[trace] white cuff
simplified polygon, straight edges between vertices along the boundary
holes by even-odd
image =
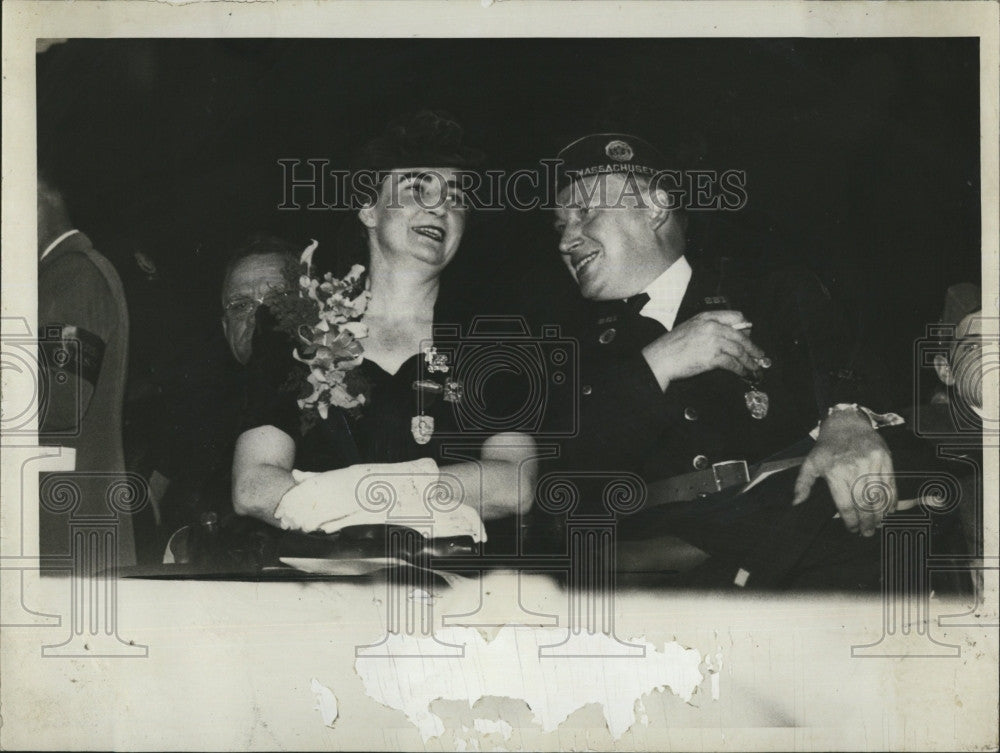
[[[829,408],[827,416],[831,415],[835,412],[847,410],[853,410],[863,414],[868,418],[872,428],[876,430],[890,426],[902,425],[906,422],[902,417],[897,414],[890,412],[882,414],[876,413],[866,407],[855,404],[839,403]],[[819,435],[821,422],[818,422],[816,427],[808,434],[813,440],[817,440]]]

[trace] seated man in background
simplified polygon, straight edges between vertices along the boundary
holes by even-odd
[[[930,355],[937,382],[928,401],[920,404],[918,394],[913,409],[907,412],[908,430],[894,429],[886,435],[892,443],[900,471],[915,479],[908,490],[901,489],[901,507],[914,508],[920,503],[941,534],[951,537],[931,551],[932,555],[959,552],[975,559],[984,555],[983,522],[983,467],[984,429],[996,432],[998,416],[987,416],[984,406],[984,382],[994,376],[984,365],[996,362],[998,347],[995,320],[991,329],[981,310],[980,286],[969,283],[959,283],[948,288],[942,314],[938,324],[930,328],[929,338],[920,344],[918,370],[927,364],[926,355]],[[967,590],[971,581],[959,573],[940,572],[935,575],[933,585],[938,590]],[[940,501],[920,499],[920,487],[936,477],[957,482],[957,486],[939,483],[938,490],[946,493]],[[973,566],[971,585],[981,592],[982,571]],[[957,514],[959,525],[948,525]],[[957,490],[958,500],[950,498]]]
[[[105,494],[112,474],[122,474],[125,470],[122,440],[122,410],[126,381],[129,320],[121,281],[113,266],[72,223],[62,194],[40,173],[38,184],[38,318],[43,386],[39,420],[40,443],[74,448],[76,455],[75,471],[102,475],[74,479],[81,491],[78,509],[57,514],[43,506],[40,511],[40,555],[69,555],[69,518],[73,515],[109,515]],[[132,516],[119,513],[117,531],[118,565],[125,566],[136,564]]]
[[[161,455],[152,474],[164,492],[160,502],[164,534],[168,537],[187,525],[197,535],[212,535],[225,517],[232,515],[231,480],[233,445],[245,419],[247,366],[251,356],[258,309],[269,297],[287,293],[286,265],[296,264],[301,250],[280,238],[258,235],[250,237],[232,251],[224,272],[221,289],[222,318],[220,328],[195,339],[188,342],[189,353],[172,349],[169,353],[171,372],[164,376]],[[193,557],[177,538],[172,557],[185,561]]]
[[[981,432],[985,415],[983,401],[983,376],[984,350],[996,352],[995,332],[993,342],[986,339],[990,333],[984,331],[984,323],[980,300],[980,287],[971,283],[959,283],[948,288],[940,322],[948,331],[948,336],[941,340],[941,345],[947,347],[947,352],[936,353],[933,360],[936,374],[941,384],[932,397],[928,406],[920,411],[918,430],[936,433],[962,433],[981,440]]]

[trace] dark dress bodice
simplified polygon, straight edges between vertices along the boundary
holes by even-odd
[[[443,386],[460,369],[449,361],[449,372],[431,371],[424,352],[411,355],[393,375],[366,358],[357,368],[368,385],[368,396],[364,405],[357,409],[330,408],[326,418],[303,422],[303,412],[297,404],[307,367],[291,358],[292,344],[287,337],[265,326],[255,338],[254,354],[250,364],[248,412],[245,428],[270,425],[280,429],[295,441],[295,468],[302,471],[325,472],[364,463],[389,464],[431,458],[442,468],[450,464],[478,461],[483,441],[490,435],[463,419],[463,406],[444,398]],[[487,551],[510,551],[517,531],[516,519],[512,518],[486,522]],[[433,418],[434,432],[426,443],[418,442],[411,428],[413,418],[419,415]],[[426,389],[429,384],[440,386],[442,390]],[[302,534],[283,534],[293,538]]]

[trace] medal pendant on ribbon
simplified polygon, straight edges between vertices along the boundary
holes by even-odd
[[[427,444],[430,440],[434,432],[434,419],[432,416],[420,415],[411,417],[411,433],[415,441],[421,445]]]
[[[766,417],[769,409],[769,396],[755,387],[751,387],[744,395],[747,408],[752,418],[760,420]]]
[[[462,384],[460,381],[448,379],[445,383],[443,389],[443,397],[446,402],[460,403],[464,396],[464,389]]]
[[[429,347],[424,349],[426,368],[429,373],[441,372],[439,373],[447,373],[449,370],[449,355],[446,353],[438,353],[436,347]]]
[[[441,393],[443,389],[440,384],[432,380],[420,380],[412,382],[412,386],[413,390],[418,391],[425,391],[434,394]]]

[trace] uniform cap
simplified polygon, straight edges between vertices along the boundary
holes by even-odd
[[[631,173],[637,175],[653,176],[668,168],[666,160],[660,151],[647,141],[634,135],[619,133],[601,133],[580,137],[563,148],[557,155],[560,160],[558,185],[560,189],[577,179],[594,175]]]

